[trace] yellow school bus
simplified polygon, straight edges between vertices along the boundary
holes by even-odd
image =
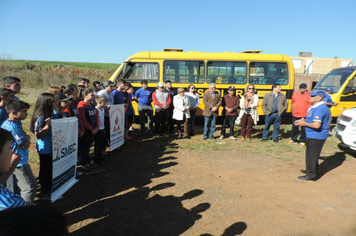
[[[331,71],[319,81],[313,89],[313,91],[320,90],[324,90],[329,87],[332,87],[336,93],[331,94],[331,97],[334,102],[339,104],[330,108],[333,117],[339,117],[343,111],[356,107],[356,82],[355,78],[356,74],[356,67],[354,66],[348,67],[338,68]]]
[[[217,53],[209,53],[193,51],[185,52],[181,49],[164,49],[164,51],[149,51],[136,53],[126,59],[110,78],[111,81],[116,81],[121,78],[130,83],[136,88],[141,88],[141,79],[147,79],[150,90],[155,91],[158,82],[164,82],[170,79],[174,90],[181,87],[186,89],[190,84],[194,84],[201,99],[196,115],[201,115],[204,108],[202,97],[204,92],[207,91],[210,83],[215,83],[217,91],[223,96],[227,93],[228,86],[234,85],[236,89],[236,93],[241,96],[244,92],[245,87],[250,83],[254,84],[260,99],[258,110],[259,115],[264,115],[261,108],[262,100],[265,94],[271,92],[273,84],[280,84],[282,89],[282,93],[286,94],[288,101],[288,112],[291,112],[291,98],[293,93],[294,83],[294,71],[292,61],[288,56],[279,54],[262,54],[260,50],[251,50],[240,53],[229,52]],[[135,102],[134,106],[137,114],[137,105]],[[221,106],[220,115],[222,110]]]

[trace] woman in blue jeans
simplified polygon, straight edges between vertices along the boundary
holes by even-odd
[[[189,122],[190,128],[190,133],[189,131],[190,136],[193,136],[194,126],[194,120],[196,112],[196,110],[200,102],[199,95],[195,90],[195,86],[191,84],[192,85],[189,85],[187,89],[187,93],[184,94],[189,98],[191,106],[190,107],[190,117],[191,117]]]

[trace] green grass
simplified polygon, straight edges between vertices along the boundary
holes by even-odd
[[[280,130],[279,143],[273,143],[272,140],[265,142],[260,142],[264,125],[256,125],[253,130],[252,137],[252,143],[242,142],[240,140],[241,136],[237,136],[238,140],[231,140],[227,138],[221,140],[217,139],[213,140],[203,140],[203,135],[197,135],[198,139],[190,140],[179,140],[175,141],[179,146],[180,148],[184,149],[204,151],[215,150],[233,150],[235,149],[242,152],[248,152],[254,155],[269,156],[282,160],[291,165],[292,165],[304,160],[305,156],[305,147],[295,144],[287,144],[290,139],[292,124],[282,124]],[[339,152],[344,152],[337,147],[340,142],[336,137],[329,137],[325,143],[321,156],[325,157],[329,157]],[[353,160],[353,156],[346,153],[345,152],[346,160]],[[235,127],[235,134],[240,135],[240,127]],[[218,127],[215,136],[220,135],[220,128]],[[271,127],[270,135],[271,134],[273,127]]]
[[[71,62],[51,61],[46,61],[28,60],[0,60],[0,64],[4,64],[11,63],[18,66],[25,66],[25,62],[36,65],[36,64],[45,65],[66,65],[83,68],[100,69],[110,69],[115,70],[122,64],[110,63],[101,63],[81,62]]]

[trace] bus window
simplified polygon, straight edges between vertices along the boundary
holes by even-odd
[[[212,62],[214,61],[209,61],[207,65],[208,74],[207,75],[207,83],[226,84],[246,84],[247,80],[247,63],[245,62],[230,62],[218,61]]]
[[[169,80],[173,83],[204,83],[204,61],[164,61],[163,65],[164,69],[163,81],[166,82],[165,81]]]
[[[144,79],[148,80],[148,82],[158,82],[159,74],[159,68],[158,63],[150,63],[132,62],[128,62],[124,67],[124,71],[122,71],[119,75],[117,79],[124,79],[131,83],[135,82],[139,82]]]
[[[328,87],[334,87],[332,88],[336,91],[339,91],[343,84],[347,81],[349,77],[354,71],[353,69],[335,69],[331,71],[320,80],[317,84],[313,90],[324,90]],[[346,91],[342,92],[345,93],[345,92]]]
[[[251,62],[250,65],[250,72],[249,83],[256,84],[270,85],[274,84],[287,85],[288,83],[288,68],[287,63],[262,62]]]

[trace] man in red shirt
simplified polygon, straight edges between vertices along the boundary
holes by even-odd
[[[309,101],[310,93],[308,92],[308,88],[306,84],[302,82],[299,86],[299,91],[293,94],[292,99],[293,108],[292,117],[292,133],[291,140],[287,143],[290,144],[300,144],[300,146],[305,146],[306,138],[305,127],[301,125],[301,134],[299,139],[298,141],[299,131],[299,126],[295,125],[295,121],[301,119],[305,119],[307,115],[308,108],[312,105]]]

